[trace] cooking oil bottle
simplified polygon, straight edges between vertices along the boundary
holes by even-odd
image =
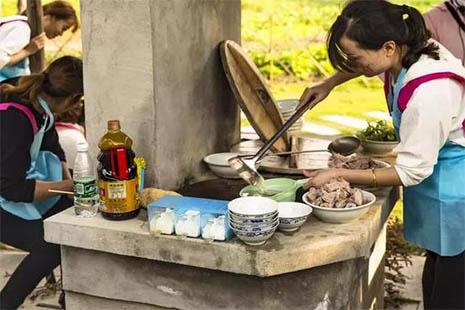
[[[98,166],[97,170],[99,179],[98,184],[100,194],[101,206],[101,212],[103,217],[110,220],[123,220],[135,217],[139,213],[137,174],[137,167],[134,159],[135,155],[131,148],[132,146],[132,140],[121,129],[119,120],[110,120],[108,123],[108,131],[100,140],[98,144],[100,151],[98,158]]]

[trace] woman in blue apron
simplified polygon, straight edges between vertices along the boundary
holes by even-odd
[[[79,104],[83,94],[82,62],[78,58],[66,56],[53,61],[44,72],[20,78],[16,86],[4,84],[0,87],[0,242],[29,252],[11,276],[0,293],[0,309],[17,309],[42,279],[53,271],[60,263],[60,249],[58,245],[47,243],[43,236],[43,220],[48,217],[72,205],[72,199],[49,191],[50,189],[72,191],[73,183],[66,162],[65,155],[58,141],[58,136],[54,126],[54,113],[60,113],[68,110]]]
[[[329,57],[332,64],[339,72],[338,77],[320,87],[328,89],[354,76],[363,75],[370,77],[385,73],[385,90],[389,108],[400,143],[396,150],[398,155],[394,167],[368,170],[331,169],[320,172],[306,174],[313,177],[306,186],[320,186],[333,178],[342,177],[351,183],[387,186],[404,185],[404,227],[406,239],[426,249],[427,256],[423,273],[423,293],[425,309],[465,309],[464,275],[465,263],[464,255],[465,247],[465,70],[458,59],[438,43],[431,40],[421,14],[413,7],[392,4],[386,1],[354,1],[348,3],[332,26],[327,40]],[[303,95],[303,100],[315,95],[314,89]],[[320,91],[317,102],[326,96]]]
[[[73,32],[79,28],[79,24],[76,13],[72,6],[67,1],[54,1],[43,6],[43,19],[44,33],[41,34],[31,39],[31,31],[26,16],[22,15],[9,16],[0,18],[0,83],[6,81],[16,80],[21,76],[30,74],[28,57],[44,48],[45,38],[52,39],[63,34],[67,29],[71,28]]]

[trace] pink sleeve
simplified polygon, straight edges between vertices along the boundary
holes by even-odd
[[[437,27],[434,21],[438,22],[440,20],[437,15],[440,13],[438,8],[434,7],[423,14],[424,19],[426,24],[426,27],[431,31],[432,37],[433,39],[438,40],[439,40],[438,32]]]

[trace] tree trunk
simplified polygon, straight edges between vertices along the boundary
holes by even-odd
[[[31,28],[31,38],[36,36],[43,32],[43,28],[42,19],[43,14],[41,0],[27,0],[27,11],[28,21]],[[29,57],[30,63],[30,68],[32,73],[41,72],[44,66],[45,60],[44,53],[44,49],[42,49]]]

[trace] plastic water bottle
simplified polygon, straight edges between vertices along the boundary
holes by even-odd
[[[74,199],[74,208],[76,215],[84,217],[92,217],[97,214],[99,203],[99,197],[96,186],[96,176],[88,151],[88,143],[77,143],[77,153],[73,167]]]

